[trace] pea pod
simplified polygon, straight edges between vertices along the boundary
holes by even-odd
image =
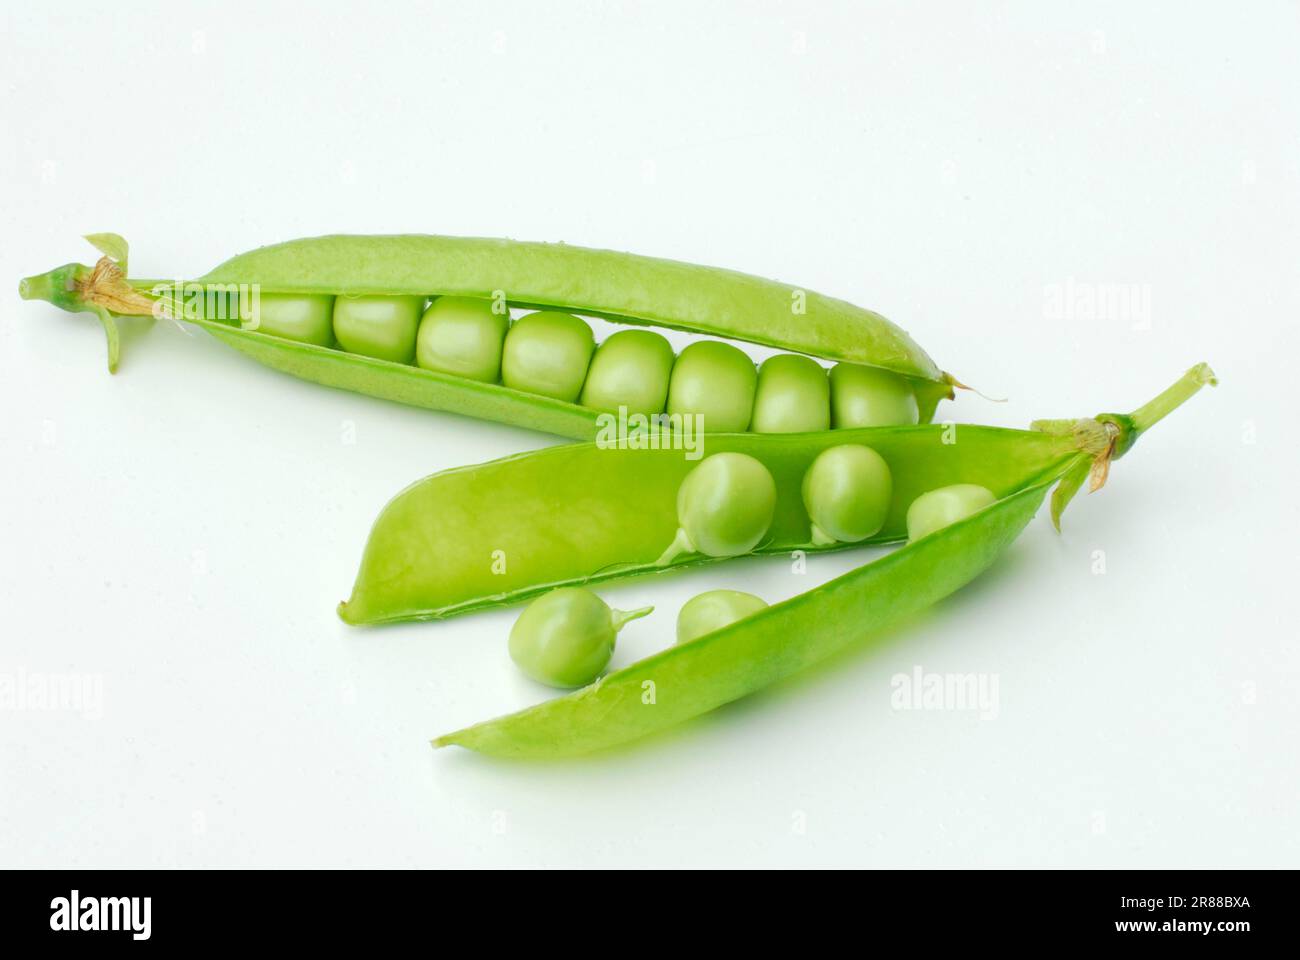
[[[574,693],[518,712],[453,732],[432,741],[438,747],[457,745],[490,755],[519,759],[553,759],[583,754],[633,741],[666,729],[776,683],[870,636],[885,626],[941,600],[984,572],[1027,526],[1054,482],[1068,493],[1052,504],[1055,518],[1078,486],[1072,479],[1091,472],[1097,478],[1116,450],[1126,450],[1141,432],[1213,378],[1204,366],[1195,368],[1171,390],[1129,417],[1107,415],[1103,432],[1113,441],[1111,453],[1101,458],[1079,450],[1048,473],[977,512],[818,587],[691,641],[670,648],[607,676]],[[1078,421],[1045,423],[1055,433],[1086,429]]]
[[[416,297],[448,296],[507,300],[511,306],[575,312],[628,324],[660,327],[740,340],[890,372],[904,378],[915,393],[922,421],[931,419],[938,400],[951,397],[956,380],[941,371],[907,333],[874,312],[800,288],[731,271],[623,253],[557,244],[415,235],[409,236],[326,236],[268,246],[234,257],[192,283],[209,290],[255,288],[271,296]],[[570,402],[454,375],[244,328],[236,318],[213,319],[203,312],[179,311],[180,317],[267,366],[313,382],[425,408],[449,411],[581,439],[593,439],[602,429],[601,411]],[[158,315],[161,304],[180,304],[187,288],[168,282],[127,278],[127,242],[112,233],[88,237],[105,255],[93,268],[73,263],[23,281],[19,291],[25,299],[45,299],[66,310],[97,313],[108,337],[110,370],[116,369],[119,352],[116,316]],[[405,342],[382,356],[414,352]]]
[[[678,532],[677,495],[683,481],[697,464],[675,449],[638,449],[589,443],[552,447],[480,465],[441,472],[410,485],[385,507],[371,530],[350,599],[338,607],[341,618],[353,624],[436,619],[527,599],[558,586],[589,584],[663,570],[657,563]],[[844,549],[848,543],[813,543],[801,488],[808,468],[823,450],[843,444],[867,445],[884,459],[892,475],[892,494],[884,525],[861,543],[886,543],[907,538],[907,507],[922,493],[951,484],[979,484],[1002,498],[1043,479],[1092,473],[1097,488],[1111,459],[1126,451],[1137,434],[1213,378],[1202,364],[1137,413],[1081,420],[1041,421],[1031,431],[959,425],[859,428],[804,434],[719,434],[704,438],[708,452],[736,451],[761,461],[775,480],[776,502],[768,537],[754,552],[767,554]],[[674,555],[668,569],[719,561],[696,553]],[[1052,509],[1057,520],[1069,497],[1061,496]]]
[[[432,742],[438,747],[457,745],[487,754],[518,759],[552,759],[583,754],[632,741],[666,729],[773,684],[824,659],[875,631],[947,596],[983,572],[1029,523],[1053,480],[1040,481],[934,536],[911,544],[825,584],[688,643],[672,647],[607,676],[573,694],[442,736]]]

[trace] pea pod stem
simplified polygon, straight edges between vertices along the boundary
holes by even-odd
[[[1148,430],[1200,390],[1205,385],[1217,386],[1218,378],[1208,364],[1201,362],[1189,369],[1181,378],[1160,394],[1128,415],[1106,414],[1099,415],[1098,420],[1117,423],[1124,431],[1117,441],[1113,459],[1117,459],[1129,450],[1140,435]]]
[[[695,546],[684,529],[679,526],[671,543],[653,564],[657,567],[666,567],[679,557],[697,552]]]
[[[27,300],[45,300],[67,311],[93,313],[99,318],[106,337],[108,370],[115,374],[120,361],[120,335],[114,315],[152,315],[152,301],[134,291],[123,279],[121,269],[115,261],[104,256],[93,269],[77,264],[68,264],[43,274],[22,279],[19,285],[20,296]]]
[[[816,523],[812,523],[810,528],[811,536],[809,546],[816,547],[825,547],[832,546],[838,543],[835,537],[828,534],[819,526]]]
[[[1040,420],[1031,424],[1031,429],[1049,433],[1073,435],[1081,453],[1091,455],[1090,467],[1078,465],[1071,468],[1061,486],[1055,491],[1052,501],[1052,521],[1059,531],[1059,517],[1082,484],[1083,476],[1087,477],[1090,494],[1101,489],[1108,479],[1111,462],[1125,455],[1141,435],[1197,393],[1203,386],[1216,386],[1219,380],[1207,363],[1201,362],[1190,368],[1181,378],[1160,394],[1129,414],[1104,413],[1087,420]]]
[[[646,616],[653,612],[655,608],[651,605],[629,611],[624,611],[616,609],[611,609],[611,624],[616,634],[628,623]]]

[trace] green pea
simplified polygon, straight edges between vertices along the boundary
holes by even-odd
[[[340,345],[346,352],[409,365],[414,357],[417,330],[425,298],[417,296],[365,296],[340,296],[336,299],[333,318],[334,333]]]
[[[618,631],[627,623],[651,613],[653,606],[627,612],[613,610],[597,595],[583,587],[564,587],[546,594],[533,601],[521,614],[509,634],[509,655],[523,672],[534,680],[556,687],[579,687],[594,681],[605,669],[612,655]]]
[[[720,629],[767,608],[768,604],[760,598],[751,594],[732,590],[720,589],[700,594],[686,602],[679,611],[676,630],[676,643],[683,644]]]
[[[509,324],[508,311],[494,312],[492,301],[464,297],[444,296],[436,298],[425,312],[420,322],[416,344],[416,361],[420,367],[473,380],[495,383],[499,377],[503,344]]]
[[[328,347],[334,344],[333,313],[334,297],[326,295],[266,294],[258,295],[251,329],[285,339]]]
[[[767,534],[774,516],[776,497],[775,481],[767,467],[751,456],[734,452],[724,452],[706,458],[685,477],[678,490],[677,505],[679,528],[673,542],[656,563],[662,567],[682,553],[699,553],[713,557],[737,556],[752,551]]]
[[[805,474],[802,485],[803,502],[812,522],[811,542],[819,546],[840,542],[858,542],[878,533],[885,524],[892,497],[892,476],[888,464],[876,451],[863,445],[846,444],[826,449],[818,455]]]
[[[790,354],[778,354],[765,361],[759,371],[752,420],[752,431],[760,433],[810,432],[830,429],[830,389],[826,370],[809,357]]]
[[[917,424],[919,419],[918,405],[914,390],[906,379],[886,370],[847,363],[839,363],[830,372],[832,424],[835,428],[902,425]]]
[[[744,432],[750,424],[757,379],[757,374],[753,362],[744,352],[729,344],[713,341],[700,341],[687,346],[679,356],[673,368],[667,402],[667,412],[671,415],[701,415],[704,429],[710,432]]]
[[[596,351],[587,374],[580,401],[583,406],[616,414],[620,406],[626,407],[628,414],[656,414],[664,411],[674,360],[673,348],[662,335],[650,331],[628,330],[615,333],[605,340]]]
[[[909,507],[906,518],[909,541],[917,540],[960,520],[964,519],[995,502],[996,498],[992,492],[983,486],[971,484],[958,484],[932,490],[917,497]]]
[[[514,324],[506,336],[502,361],[502,377],[504,385],[518,390],[570,402],[577,400],[585,378],[594,347],[594,339],[590,328],[586,322],[570,314],[548,311],[541,311],[524,316]]]

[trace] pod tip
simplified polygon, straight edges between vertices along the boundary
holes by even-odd
[[[52,300],[53,282],[49,273],[26,277],[20,280],[18,290],[20,297],[25,300]]]

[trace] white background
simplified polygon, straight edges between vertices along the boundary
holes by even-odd
[[[1294,2],[1208,4],[444,3],[293,6],[232,3],[6,5],[0,17],[0,171],[3,175],[0,328],[0,669],[10,680],[87,674],[103,684],[98,711],[0,709],[0,865],[464,865],[1297,866],[1300,849],[1295,593],[1297,528],[1293,374],[1300,309],[1300,10]],[[389,496],[420,475],[556,442],[551,437],[328,391],[264,369],[208,338],[163,324],[127,337],[119,376],[107,375],[99,324],[13,295],[18,277],[95,255],[79,235],[108,229],[130,238],[135,276],[193,276],[245,248],[325,232],[428,232],[567,241],[729,266],[871,305],[909,329],[942,366],[1008,403],[964,395],[940,416],[1006,425],[1136,406],[1202,359],[1223,378],[1146,436],[1100,494],[1076,500],[1059,537],[1042,514],[994,571],[923,618],[816,671],[641,747],[579,762],[518,766],[427,746],[429,737],[548,697],[516,673],[505,652],[514,610],[431,624],[356,631],[336,620],[371,521]],[[615,604],[660,606],[622,634],[616,667],[668,644],[679,603],[704,588],[739,585],[775,600],[807,589],[870,556],[817,558],[800,578],[779,558],[605,590]],[[891,710],[891,677],[915,669],[996,677],[998,714]],[[1068,287],[1150,297],[1144,315],[1053,310],[1052,296]]]

